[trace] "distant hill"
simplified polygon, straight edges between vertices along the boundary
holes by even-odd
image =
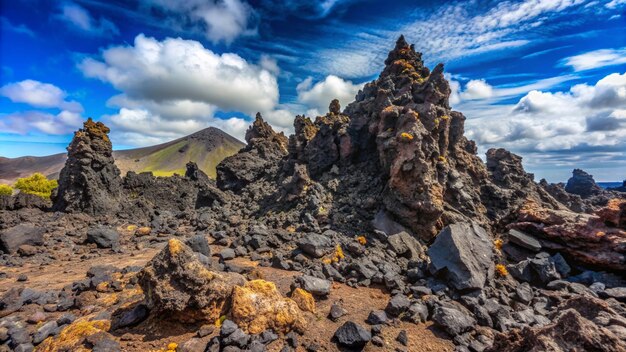
[[[185,137],[154,146],[126,150],[114,151],[114,158],[123,175],[130,171],[141,172],[150,171],[157,176],[170,176],[175,173],[184,175],[186,162],[192,161],[196,162],[200,168],[212,178],[216,177],[216,165],[225,158],[236,153],[244,146],[242,142],[217,128],[210,127]],[[28,156],[15,158],[8,158],[0,157],[0,183],[12,184],[18,178],[28,176],[38,171],[50,178],[57,178],[65,163],[67,157],[65,153],[41,157]]]

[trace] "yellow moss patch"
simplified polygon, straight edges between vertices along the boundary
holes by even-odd
[[[366,240],[365,236],[358,236],[356,239],[358,240],[356,241],[363,245],[366,245],[367,243],[367,238]]]
[[[401,140],[408,142],[408,141],[412,141],[414,138],[414,137],[411,133],[403,132],[400,135]]]
[[[150,234],[151,232],[151,228],[149,227],[141,227],[136,230],[136,235],[139,236],[146,236]]]
[[[225,320],[226,320],[226,315],[223,315],[216,319],[215,324],[216,327],[220,328]]]
[[[440,162],[445,163],[447,162],[447,159],[443,156],[439,156],[437,160]]]
[[[126,231],[133,232],[137,229],[137,226],[135,225],[128,225],[126,229],[128,230]]]
[[[175,255],[181,252],[183,247],[181,246],[183,246],[182,242],[177,239],[176,239],[173,238],[168,241],[168,249],[171,255]]]
[[[497,250],[501,250],[503,245],[503,240],[501,239],[497,239],[494,241],[494,245]]]
[[[332,263],[332,259],[327,257],[326,258],[322,258],[322,262],[325,264],[330,264]]]
[[[301,310],[310,312],[314,313],[316,309],[315,301],[311,293],[310,293],[305,290],[300,288],[296,288],[292,294],[291,299],[295,301],[298,306]]]
[[[291,225],[286,228],[287,232],[292,233],[294,233],[296,230],[295,226]]]
[[[604,232],[600,231],[596,233],[596,236],[599,237],[603,237],[607,234]]]
[[[174,342],[172,342],[167,345],[167,350],[170,351],[176,351],[178,346],[178,344]]]
[[[36,351],[41,352],[74,351],[78,350],[82,345],[82,343],[85,338],[101,332],[105,332],[109,330],[111,324],[109,320],[100,320],[88,321],[84,318],[76,321],[65,328],[55,337],[51,337],[46,339],[37,347]]]
[[[508,275],[508,271],[504,265],[502,264],[496,264],[495,269],[498,274],[503,277]]]
[[[444,120],[448,120],[451,118],[447,115],[445,115],[440,118]]]

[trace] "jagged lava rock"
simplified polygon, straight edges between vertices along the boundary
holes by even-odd
[[[543,247],[558,250],[566,255],[571,259],[580,263],[605,269],[626,270],[626,230],[622,227],[614,227],[624,223],[620,219],[626,218],[626,200],[613,200],[605,208],[597,211],[595,215],[574,213],[568,210],[561,210],[547,209],[533,201],[528,201],[519,212],[517,222],[508,225],[509,227],[523,231],[541,239]]]
[[[383,200],[386,210],[399,222],[408,227],[422,239],[431,240],[445,224],[473,218],[476,222],[487,223],[485,211],[477,191],[480,181],[488,178],[483,162],[475,155],[475,146],[463,136],[464,115],[451,110],[448,103],[450,88],[444,77],[442,64],[437,65],[432,72],[424,66],[421,56],[405,40],[401,36],[385,61],[386,67],[376,81],[367,84],[343,113],[351,117],[348,133],[350,137],[348,159],[371,159],[378,163],[386,182]],[[444,213],[444,206],[455,210]]]
[[[574,169],[572,177],[568,181],[564,189],[569,193],[578,195],[584,198],[597,194],[602,192],[602,190],[595,182],[592,175],[589,174],[583,170],[579,169]]]
[[[585,296],[580,296],[566,301],[557,307],[557,315],[552,323],[541,327],[526,327],[522,329],[513,329],[497,335],[492,346],[485,351],[492,352],[516,352],[527,351],[531,352],[548,351],[596,351],[617,352],[626,350],[626,343],[612,332],[613,324],[624,325],[624,319],[605,302],[596,298]]]
[[[431,261],[430,269],[434,274],[442,272],[449,284],[460,290],[469,289],[482,289],[488,281],[492,279],[494,274],[493,243],[486,231],[475,223],[459,223],[447,226],[436,238],[428,250]]]
[[[68,158],[64,167],[60,173],[58,190],[53,202],[53,209],[58,211],[75,212],[82,212],[93,215],[98,215],[114,213],[119,209],[119,204],[122,193],[122,181],[119,170],[114,162],[111,142],[108,137],[109,129],[102,123],[88,119],[84,124],[83,128],[75,132],[73,139],[68,148]]]
[[[255,121],[249,128],[246,133],[245,139],[248,144],[240,152],[223,160],[217,167],[217,184],[220,189],[227,190],[237,191],[266,174],[271,173],[272,169],[276,162],[287,154],[287,150],[288,138],[282,133],[276,133],[268,123],[264,121],[260,113],[257,113]]]
[[[142,270],[139,274],[139,283],[143,290],[147,306],[154,311],[167,314],[172,318],[182,321],[199,321],[203,320],[213,322],[227,311],[234,287],[243,285],[246,281],[241,275],[234,273],[217,273],[206,268],[198,259],[191,248],[176,239],[170,239],[168,243]]]

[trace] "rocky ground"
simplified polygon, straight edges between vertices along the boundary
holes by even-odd
[[[115,165],[106,125],[88,120],[68,148],[68,159],[51,202],[22,194],[0,199],[0,317],[0,350],[31,351],[151,351],[339,351],[626,351],[626,195],[618,190],[602,190],[583,170],[576,170],[567,185],[534,181],[533,175],[524,171],[521,158],[503,149],[488,150],[485,164],[477,157],[475,144],[463,136],[464,115],[449,108],[450,89],[441,64],[430,71],[402,37],[390,53],[380,77],[367,85],[343,111],[336,101],[331,102],[328,113],[315,119],[297,115],[294,136],[277,135],[259,114],[246,135],[247,146],[218,165],[216,181],[211,180],[191,162],[185,175],[165,178],[131,172],[122,178]]]

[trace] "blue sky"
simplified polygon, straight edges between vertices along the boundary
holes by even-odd
[[[453,2],[338,0],[312,1],[284,0],[189,0],[184,2],[160,0],[83,0],[61,1],[16,0],[0,2],[0,156],[44,155],[63,152],[73,133],[87,116],[108,123],[115,148],[129,148],[167,141],[213,125],[241,139],[254,113],[260,111],[275,128],[290,133],[295,114],[315,115],[326,111],[330,99],[339,98],[344,107],[365,83],[375,78],[399,34],[404,34],[423,55],[428,67],[443,61],[453,89],[451,106],[466,115],[466,136],[477,141],[481,156],[489,147],[505,147],[523,156],[526,169],[552,182],[566,180],[574,167],[585,168],[599,180],[609,181],[626,179],[626,0],[595,1],[591,0],[468,1]]]

